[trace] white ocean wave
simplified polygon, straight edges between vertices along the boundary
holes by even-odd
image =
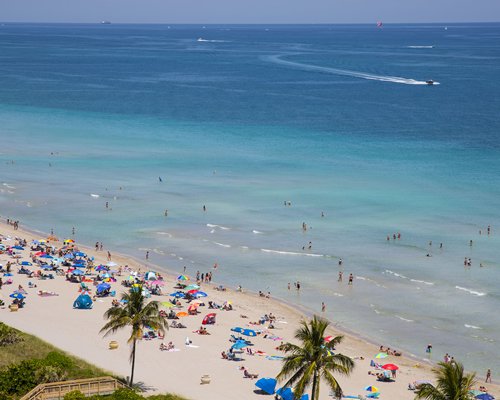
[[[481,292],[477,291],[467,288],[459,286],[455,286],[456,289],[467,292],[473,295],[478,296],[484,296],[488,294],[485,292]]]

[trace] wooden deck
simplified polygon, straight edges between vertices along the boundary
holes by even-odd
[[[57,382],[42,384],[37,386],[19,400],[62,400],[65,394],[72,391],[81,391],[85,396],[100,395],[108,395],[114,393],[117,389],[126,387],[126,385],[118,381],[114,378],[108,376],[104,377],[77,380]]]

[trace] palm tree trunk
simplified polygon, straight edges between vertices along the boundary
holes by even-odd
[[[311,397],[312,400],[319,400],[319,396],[318,395],[316,385],[317,387],[317,376],[316,371],[313,376],[312,390]]]
[[[135,365],[136,346],[136,341],[135,337],[133,341],[132,352],[132,360],[131,373],[129,385],[131,387],[133,386],[133,382]]]

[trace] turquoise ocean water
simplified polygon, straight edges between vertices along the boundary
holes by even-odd
[[[5,24],[0,27],[0,214],[39,230],[69,237],[74,226],[77,240],[90,245],[101,240],[111,251],[120,250],[142,258],[148,249],[152,262],[179,273],[185,265],[189,274],[208,271],[217,261],[216,281],[229,285],[271,292],[273,296],[317,312],[323,300],[327,305],[327,316],[340,325],[378,342],[425,358],[425,345],[433,343],[435,361],[448,352],[483,375],[486,368],[500,371],[500,240],[497,231],[500,227],[500,25],[389,25],[380,30],[373,26],[261,26],[57,25]],[[401,232],[401,240],[386,242],[386,235]],[[351,288],[345,283],[349,272],[357,276]],[[463,268],[464,257],[472,258],[472,268]],[[337,283],[338,269],[344,270],[344,283]],[[300,294],[292,288],[296,280],[302,283]],[[441,84],[424,85],[429,78]],[[303,221],[310,229],[302,232]]]

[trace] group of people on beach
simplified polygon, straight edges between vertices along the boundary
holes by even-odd
[[[17,220],[12,220],[8,218],[7,219],[7,224],[13,226],[14,231],[19,229],[19,221]]]

